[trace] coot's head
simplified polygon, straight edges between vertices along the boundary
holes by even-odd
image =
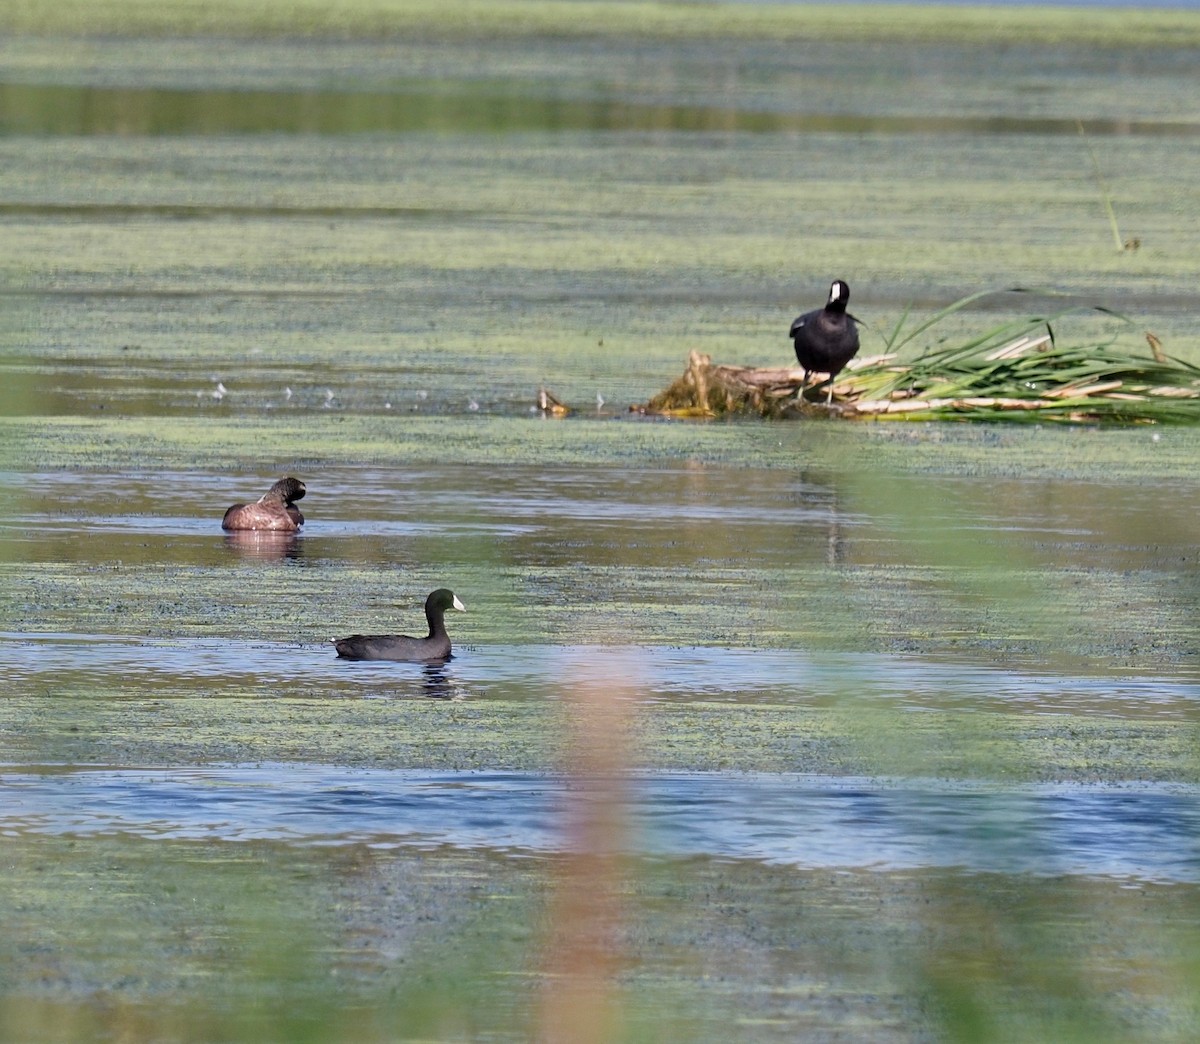
[[[844,312],[849,301],[849,285],[842,280],[838,279],[832,282],[827,303],[825,307],[826,311]]]
[[[451,609],[459,611],[466,611],[465,607],[451,590],[443,588],[431,592],[426,601],[426,613],[441,612]]]

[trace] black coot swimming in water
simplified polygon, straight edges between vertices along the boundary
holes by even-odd
[[[226,511],[222,523],[224,530],[244,530],[290,532],[296,532],[304,522],[303,514],[292,503],[304,497],[306,492],[304,483],[291,476],[279,480],[256,502],[249,504],[235,504]]]
[[[856,327],[857,319],[845,311],[849,296],[849,287],[843,280],[835,280],[831,285],[828,300],[824,307],[805,313],[793,321],[789,335],[793,338],[796,356],[805,373],[797,400],[802,400],[811,372],[824,372],[829,374],[827,405],[831,405],[834,379],[859,350],[859,337]]]
[[[451,591],[443,588],[431,592],[425,603],[425,612],[429,627],[429,635],[423,639],[402,635],[355,635],[334,641],[338,656],[349,659],[372,660],[429,661],[447,659],[451,653],[451,643],[445,628],[444,615],[449,608],[465,612],[465,607]]]

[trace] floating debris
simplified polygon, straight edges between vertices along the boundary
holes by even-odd
[[[537,394],[536,409],[544,415],[558,417],[565,416],[570,413],[570,408],[544,387],[539,387]]]

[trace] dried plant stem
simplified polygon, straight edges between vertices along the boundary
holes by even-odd
[[[1091,160],[1095,177],[1101,192],[1116,247],[1119,252],[1123,252],[1126,248],[1125,243],[1120,233],[1114,208],[1112,204],[1111,192],[1104,178],[1095,152],[1086,133],[1082,120],[1077,120],[1078,132],[1083,141]]]

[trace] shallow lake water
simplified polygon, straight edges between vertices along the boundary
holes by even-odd
[[[563,676],[582,686],[612,681],[614,660],[637,682],[634,698],[640,703],[719,700],[792,704],[819,703],[848,688],[864,699],[892,699],[913,710],[975,707],[1053,713],[1124,713],[1135,719],[1155,716],[1191,718],[1199,713],[1200,687],[1188,676],[1075,676],[1010,669],[914,656],[676,646],[469,645],[448,663],[425,664],[338,661],[331,647],[228,639],[139,639],[126,636],[2,634],[9,681],[21,687],[43,686],[75,673],[103,679],[151,678],[181,686],[193,683],[214,696],[249,686],[274,687],[300,676],[312,680],[324,675],[331,693],[385,698],[504,699],[554,700],[561,697]]]
[[[632,813],[628,826],[632,852],[662,857],[754,860],[803,868],[902,870],[941,868],[990,873],[1078,874],[1162,883],[1200,882],[1200,790],[1182,787],[1039,787],[1008,791],[927,781],[776,775],[662,774],[632,777],[626,784]],[[528,854],[562,852],[570,846],[562,809],[565,794],[587,781],[504,773],[456,774],[346,770],[289,765],[237,768],[7,771],[0,775],[6,798],[0,833],[11,835],[50,833],[79,838],[108,834],[167,840],[283,841],[301,844],[433,848],[444,845]]]
[[[559,772],[506,708],[571,710],[573,693],[615,689],[639,720],[679,742],[685,716],[715,707],[727,743],[759,708],[779,717],[780,742],[826,716],[890,714],[886,728],[918,736],[922,716],[959,722],[964,748],[980,742],[972,716],[1060,729],[1064,746],[1074,721],[1190,729],[1200,722],[1200,684],[1190,625],[1195,598],[1194,491],[1148,492],[1135,501],[1116,483],[924,479],[919,525],[880,477],[857,481],[772,470],[509,467],[501,473],[460,465],[401,470],[328,468],[311,477],[302,534],[222,534],[213,507],[237,498],[245,478],[204,471],[24,474],[24,510],[2,521],[27,573],[9,586],[26,628],[1,634],[11,709],[79,698],[115,730],[152,700],[166,740],[172,705],[212,708],[190,755],[172,738],[172,757],[202,763],[239,757],[219,746],[222,716],[244,701],[298,700],[440,701],[508,716],[510,752],[461,776],[412,747],[360,742],[361,804],[343,808],[327,794],[340,755],[330,747],[330,765],[181,770],[162,798],[150,797],[166,778],[152,730],[129,748],[93,746],[97,770],[4,777],[25,796],[6,805],[4,829],[80,831],[102,805],[96,830],[308,841],[491,845],[500,850],[553,851]],[[634,756],[642,782],[630,791],[633,822],[650,824],[648,853],[773,860],[802,865],[941,867],[980,830],[980,850],[962,859],[964,868],[1193,880],[1194,775],[1143,763],[1134,749],[1080,750],[1091,762],[1083,773],[1016,745],[1034,789],[988,791],[988,758],[966,788],[927,780],[897,781],[883,759],[874,782],[849,762],[839,784],[811,748],[796,744],[777,779],[740,759],[741,776],[720,772],[726,752],[712,739],[686,742],[692,761],[715,772],[673,774],[656,747]],[[448,619],[457,654],[446,664],[353,663],[338,659],[327,639],[352,631],[417,630],[425,587],[452,582],[469,609]],[[43,730],[41,763],[79,759],[87,712]],[[885,804],[873,835],[848,829],[862,801]],[[437,749],[448,740],[434,717],[414,727]],[[255,798],[209,818],[242,783]],[[81,812],[38,819],[39,801]],[[410,801],[429,805],[428,818],[405,822]],[[1148,644],[1142,623],[1152,602],[1158,623]],[[547,775],[512,772],[533,757]],[[280,761],[271,739],[253,757]],[[1158,835],[1159,859],[1138,838]],[[872,629],[853,620],[869,604]]]
[[[338,1040],[347,989],[367,1040],[420,1039],[531,1039],[557,883],[569,882],[581,811],[613,801],[626,916],[619,945],[634,1039],[1196,1039],[1195,945],[1200,935],[1200,436],[1187,429],[796,423],[663,424],[628,413],[680,374],[692,348],[732,363],[788,364],[787,324],[844,276],[872,353],[909,308],[918,317],[982,287],[1047,286],[1130,314],[1115,336],[1142,351],[1149,330],[1179,357],[1200,360],[1194,240],[1197,58],[1192,48],[795,38],[551,34],[482,39],[462,27],[375,39],[77,36],[63,30],[0,41],[0,347],[0,663],[0,828],[8,870],[0,884],[0,1039],[301,1039],[292,1025],[189,1020],[215,993],[279,998]],[[327,640],[353,632],[418,631],[425,594],[450,585],[468,607],[447,620],[456,655],[438,665],[341,662]],[[259,496],[282,473],[307,482],[300,535],[223,534],[224,507]],[[964,337],[1026,309],[1024,297],[1000,294],[946,321],[934,338]],[[1061,339],[1107,336],[1112,320],[1096,314],[1060,325]],[[562,422],[533,411],[542,384],[574,407]],[[273,939],[314,960],[277,975]],[[1103,193],[1136,249],[1114,250]]]

